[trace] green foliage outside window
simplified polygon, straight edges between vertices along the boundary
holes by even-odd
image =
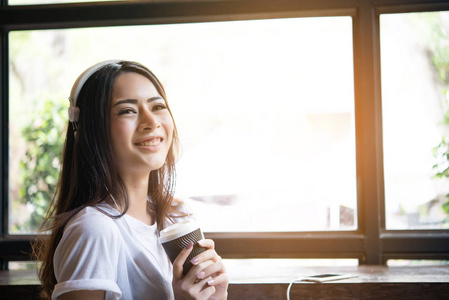
[[[435,178],[449,178],[449,144],[444,135],[440,143],[440,144],[433,149],[434,155],[438,162],[432,167],[436,171]],[[449,223],[449,192],[446,196],[446,201],[442,207],[444,211],[447,215],[443,222]],[[445,124],[449,125],[449,121],[447,124],[446,121],[447,120],[445,117]]]
[[[448,92],[449,88],[449,39],[447,31],[446,33],[447,28],[442,21],[438,14],[433,14],[431,21],[430,49],[429,49],[431,60],[437,72],[443,87],[443,92],[448,102],[449,102],[449,96]],[[435,173],[434,178],[444,178],[449,179],[449,142],[445,136],[443,136],[440,143],[433,150],[434,158],[435,156],[437,162],[433,167]],[[442,207],[447,216],[442,222],[449,223],[449,192],[446,196],[446,201]],[[449,109],[447,109],[443,120],[442,125],[449,125]],[[447,107],[447,103],[443,104]]]
[[[42,221],[51,200],[54,195],[56,185],[58,180],[60,167],[60,161],[65,135],[66,114],[67,108],[59,103],[50,101],[46,101],[41,110],[34,112],[30,121],[22,130],[23,137],[27,143],[27,147],[24,158],[21,161],[20,166],[22,173],[22,184],[19,193],[19,197],[24,204],[32,204],[33,208],[30,220],[26,222],[23,226],[34,230],[39,227]]]
[[[10,73],[9,94],[9,232],[13,234],[24,234],[35,233],[40,227],[49,204],[54,194],[59,174],[60,162],[67,120],[67,113],[68,101],[65,93],[60,92],[70,90],[70,82],[66,75],[63,62],[72,59],[67,53],[66,40],[60,31],[14,31],[9,33],[10,49],[9,69]]]

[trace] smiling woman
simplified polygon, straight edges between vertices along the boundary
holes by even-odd
[[[174,176],[175,149],[177,142],[177,134],[162,85],[152,72],[139,63],[124,61],[106,61],[93,66],[80,75],[74,85],[70,99],[69,119],[72,126],[68,126],[59,185],[42,228],[44,232],[51,231],[50,237],[43,236],[35,247],[38,258],[43,263],[39,273],[45,296],[49,299],[77,299],[81,297],[91,299],[159,299],[190,298],[227,299],[228,278],[221,259],[214,250],[213,240],[202,240],[197,243],[206,250],[191,260],[194,265],[187,274],[183,275],[183,265],[191,251],[193,244],[189,244],[178,256],[171,266],[158,238],[158,232],[183,216],[177,207],[171,187]]]

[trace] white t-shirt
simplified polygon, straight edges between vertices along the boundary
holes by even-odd
[[[105,300],[120,299],[127,300],[174,299],[172,287],[172,266],[158,238],[157,224],[150,226],[130,216],[126,215],[120,218],[112,218],[97,210],[100,209],[112,215],[118,215],[117,211],[107,204],[101,204],[97,208],[89,207],[85,208],[72,218],[67,225],[55,252],[54,259],[54,270],[57,283],[51,298],[56,300],[59,295],[72,291],[83,290],[106,290]]]

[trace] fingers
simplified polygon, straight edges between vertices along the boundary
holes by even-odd
[[[196,266],[192,267],[189,271],[185,276],[184,279],[192,284],[197,282],[207,277],[208,276],[202,275],[204,276],[198,276],[201,272],[204,269],[213,264],[214,263],[210,260],[207,261],[202,263]]]
[[[198,265],[195,269],[197,278],[202,279],[211,276],[215,281],[215,278],[226,272],[225,267],[222,261],[222,260],[215,262],[211,262],[213,261],[209,260],[205,262]]]
[[[183,265],[193,248],[193,243],[191,243],[181,251],[173,263],[173,273],[174,279],[181,279],[183,276]]]
[[[205,278],[209,276],[211,274],[208,272],[209,273],[205,273],[209,270],[206,269],[211,266],[213,266],[214,263],[213,262],[209,260],[200,264],[195,267],[193,272],[191,273],[194,273],[195,279],[196,280],[200,279],[200,280]]]
[[[193,266],[187,274],[183,277],[183,265],[193,248],[193,243],[181,251],[181,252],[173,263],[173,286],[176,299],[208,299],[212,296],[222,298],[223,295],[227,294],[227,288],[229,283],[229,279],[227,274],[221,257],[215,252],[215,244],[212,240],[205,239],[198,241],[198,245],[206,250],[190,260]]]
[[[201,253],[195,257],[190,261],[194,267],[196,266],[200,266],[200,268],[194,268],[201,271],[197,271],[200,279],[208,276],[212,275],[220,273],[226,273],[225,268],[221,258],[214,249],[215,245],[214,241],[209,239],[204,239],[197,242],[200,246],[209,249]],[[212,260],[213,264],[204,265],[204,263]]]
[[[229,282],[229,278],[227,274],[225,273],[221,273],[221,274],[206,282],[210,286],[215,286],[225,284],[226,286]]]
[[[209,260],[213,260],[211,261],[216,262],[221,261],[221,257],[217,254],[215,250],[211,249],[210,249],[201,253],[195,257],[190,261],[194,266],[199,264],[203,262]]]
[[[214,282],[211,277],[207,277],[195,283],[192,287],[190,291],[190,295],[194,297],[192,298],[199,299],[209,299],[215,292],[215,288],[213,285]]]
[[[209,249],[213,249],[215,248],[215,244],[213,240],[209,239],[203,239],[197,242],[199,245],[199,246]]]

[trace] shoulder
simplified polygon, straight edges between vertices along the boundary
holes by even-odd
[[[120,231],[115,221],[109,216],[102,212],[98,209],[93,207],[86,207],[79,212],[69,221],[64,230],[62,241],[69,238],[76,240],[79,242],[85,240],[97,239],[102,240],[108,240],[111,242],[117,241],[120,235]]]
[[[68,222],[67,227],[77,227],[82,229],[91,231],[95,231],[99,230],[99,227],[116,228],[115,222],[111,216],[106,214],[101,208],[91,207],[86,207],[79,212]]]
[[[55,251],[54,260],[56,274],[60,274],[63,269],[67,268],[67,264],[81,265],[85,264],[89,264],[91,260],[97,260],[103,257],[107,254],[105,259],[117,260],[123,244],[121,235],[119,229],[112,218],[91,207],[87,207],[78,212],[68,223],[65,228],[62,236]]]
[[[117,269],[123,250],[124,243],[118,227],[114,219],[106,215],[97,209],[92,207],[88,207],[83,209],[72,217],[65,227],[62,238],[59,242],[54,254],[53,260],[54,264],[54,273],[59,285],[59,289],[63,292],[82,289],[93,289],[112,290],[116,289],[115,284],[115,279],[117,275]]]

